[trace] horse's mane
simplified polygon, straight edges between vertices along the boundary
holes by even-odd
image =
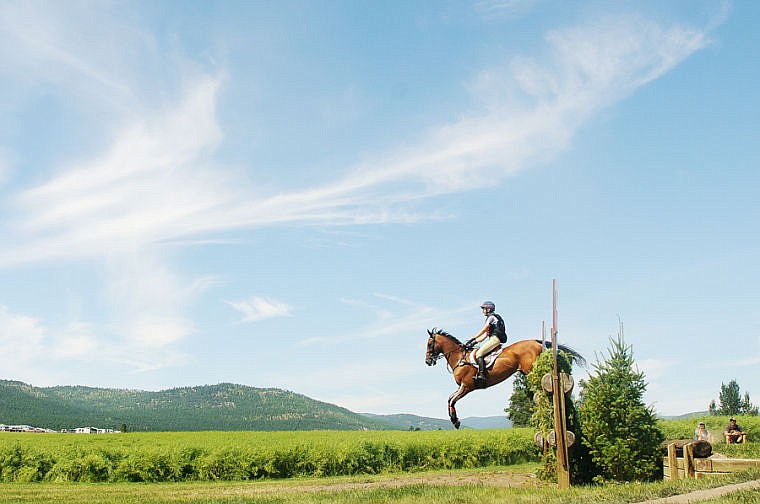
[[[435,327],[430,330],[431,335],[432,334],[437,334],[443,336],[447,338],[458,345],[462,345],[462,343],[455,337],[449,333],[442,329]]]

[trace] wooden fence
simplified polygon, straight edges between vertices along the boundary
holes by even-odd
[[[678,458],[677,451],[677,446],[675,442],[667,444],[667,456],[663,459],[665,479],[694,478],[700,478],[741,471],[751,468],[760,468],[760,459],[735,459],[708,457],[695,457],[692,443],[684,444],[682,448],[683,456]]]

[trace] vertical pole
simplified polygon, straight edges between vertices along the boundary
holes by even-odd
[[[552,373],[555,426],[558,482],[558,487],[562,489],[570,487],[570,483],[568,457],[565,429],[564,394],[564,384],[561,383],[558,369],[557,354],[558,356],[557,331],[557,300],[556,279],[554,279],[552,284],[553,296],[553,319],[551,331],[551,335],[553,355],[553,373]]]
[[[683,446],[684,473],[684,478],[696,478],[695,473],[693,451],[693,443],[688,443]]]
[[[670,480],[679,480],[678,463],[675,443],[670,443],[668,446],[669,473]]]
[[[542,339],[542,349],[545,348],[546,334],[545,325],[545,321],[542,321],[542,327],[541,331]]]

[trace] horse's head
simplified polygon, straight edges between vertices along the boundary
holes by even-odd
[[[436,337],[438,334],[435,328],[432,331],[428,330],[429,337],[427,342],[425,363],[429,366],[435,365],[442,354],[442,349],[439,342],[436,341]]]

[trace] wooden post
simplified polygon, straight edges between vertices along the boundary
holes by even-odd
[[[560,382],[557,358],[558,353],[557,348],[557,311],[556,302],[557,298],[556,283],[556,278],[553,281],[553,321],[551,331],[551,335],[553,355],[553,371],[552,375],[554,412],[555,424],[556,444],[558,485],[560,489],[570,488],[570,476],[566,438],[566,424],[564,404],[564,384]]]
[[[679,480],[678,463],[676,451],[676,447],[675,443],[668,444],[668,457],[670,472],[670,480]]]
[[[545,348],[546,335],[545,326],[545,321],[542,321],[542,327],[541,331],[542,339],[541,344],[542,342],[542,349]]]
[[[691,442],[683,446],[684,473],[684,478],[695,478],[695,472],[693,450],[693,446]]]

